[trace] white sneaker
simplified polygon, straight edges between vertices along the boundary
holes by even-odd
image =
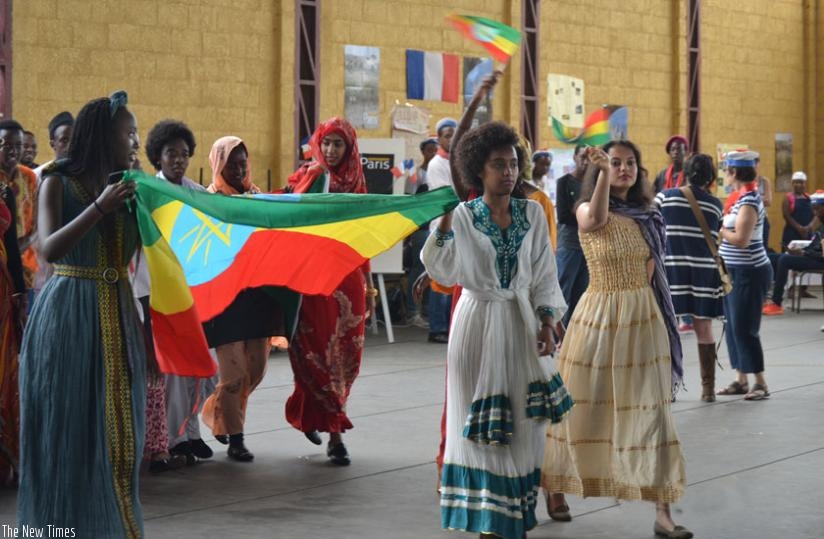
[[[409,320],[409,324],[424,329],[428,329],[429,325],[426,319],[422,318],[420,314],[416,314]]]
[[[822,328],[821,326],[820,331],[824,332],[824,325],[822,325]]]

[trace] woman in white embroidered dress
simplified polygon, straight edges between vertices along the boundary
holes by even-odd
[[[445,216],[424,247],[421,257],[431,278],[447,285],[461,284],[464,288],[454,314],[448,349],[447,435],[442,479],[441,511],[443,528],[480,532],[482,537],[522,538],[536,523],[534,510],[542,460],[546,418],[557,423],[573,404],[558,374],[542,367],[538,354],[551,354],[555,348],[553,329],[566,307],[557,281],[555,261],[549,239],[545,215],[537,203],[510,197],[524,159],[516,132],[502,123],[489,123],[467,133],[456,150],[462,178],[482,197],[460,205],[453,213]]]

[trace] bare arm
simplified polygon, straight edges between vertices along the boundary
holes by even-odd
[[[587,170],[585,182],[591,181],[592,175],[599,174],[593,195],[590,201],[580,204],[576,212],[579,229],[584,232],[593,232],[605,226],[608,220],[609,200],[609,182],[607,176],[607,168],[609,159],[606,153],[599,149],[589,147],[588,153],[591,165]]]
[[[63,211],[63,185],[59,176],[48,176],[43,181],[40,188],[38,226],[41,242],[40,249],[42,255],[50,264],[60,259],[73,249],[84,235],[89,232],[104,215],[119,209],[123,202],[134,193],[136,183],[123,181],[107,186],[97,199],[69,223],[62,225]]]
[[[490,76],[486,77],[478,87],[473,95],[471,100],[462,116],[450,142],[450,170],[453,181],[453,186],[460,200],[466,200],[468,196],[468,191],[461,178],[457,165],[457,159],[454,151],[457,147],[460,140],[466,131],[470,129],[477,109],[492,89],[497,83],[504,72],[496,70]]]
[[[723,227],[720,232],[721,237],[734,246],[740,248],[746,248],[749,244],[758,218],[758,214],[753,206],[742,206],[739,210],[735,222],[735,228],[731,230]]]
[[[764,192],[762,196],[762,200],[765,207],[770,207],[773,201],[774,192],[771,180],[765,177],[762,177],[764,188]]]
[[[441,220],[438,226],[438,230],[443,234],[448,234],[452,229],[452,211],[444,215]]]

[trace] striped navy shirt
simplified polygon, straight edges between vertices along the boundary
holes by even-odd
[[[716,263],[707,244],[702,230],[696,219],[689,202],[678,187],[663,191],[656,196],[656,200],[666,224],[666,249],[665,266],[674,308],[677,315],[691,315],[707,318],[717,318],[723,314],[721,281]],[[702,189],[690,187],[710,230],[713,241],[717,241],[717,237],[722,215],[722,204],[718,199]]]
[[[766,213],[761,196],[756,190],[751,191],[744,191],[732,208],[730,213],[724,217],[724,226],[729,229],[734,228],[734,223],[740,209],[746,206],[752,206],[758,214],[757,221],[748,245],[743,248],[735,247],[724,239],[719,249],[719,253],[728,267],[759,267],[770,263],[763,243],[763,229]]]

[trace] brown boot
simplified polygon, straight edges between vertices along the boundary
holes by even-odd
[[[705,402],[713,402],[716,400],[714,391],[715,377],[715,365],[717,357],[715,343],[700,344],[699,342],[698,347],[702,385],[702,391],[701,400]]]

